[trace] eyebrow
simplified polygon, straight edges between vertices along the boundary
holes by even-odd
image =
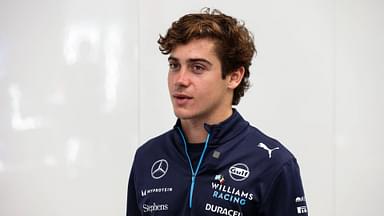
[[[199,62],[203,62],[211,66],[212,64],[211,62],[205,59],[201,58],[190,58],[192,59],[188,59],[187,62],[190,63]],[[179,61],[179,59],[175,57],[171,56],[169,56],[168,59],[168,61]]]

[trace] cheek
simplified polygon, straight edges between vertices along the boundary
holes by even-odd
[[[172,77],[169,73],[167,77],[168,89],[171,90],[172,82]]]
[[[206,99],[204,100],[209,100],[220,96],[222,93],[223,89],[220,82],[216,80],[217,81],[212,82],[208,82],[203,84],[204,85],[200,85],[200,88],[196,88],[199,89],[199,93],[200,97]]]
[[[211,94],[210,97],[211,97],[213,101],[221,101],[225,99],[226,95],[226,87],[224,83],[219,81],[217,81],[214,85],[210,86],[210,90]]]

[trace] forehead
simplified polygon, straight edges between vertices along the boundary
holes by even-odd
[[[215,47],[216,45],[214,41],[215,40],[203,38],[205,39],[196,39],[192,40],[185,44],[180,44],[175,46],[175,48],[171,51],[170,56],[171,57],[181,60],[185,60],[197,58],[201,58],[206,59],[212,61],[218,61],[218,57],[217,56]]]

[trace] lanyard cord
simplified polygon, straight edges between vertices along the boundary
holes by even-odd
[[[189,200],[189,208],[192,208],[193,193],[194,191],[196,177],[198,173],[200,167],[207,149],[210,136],[209,132],[205,141],[204,148],[200,156],[200,158],[195,171],[193,168],[192,163],[190,157],[188,153],[187,144],[185,137],[182,131],[178,126],[177,128],[182,138],[184,145],[185,152],[190,166],[192,176],[191,181],[190,193]]]

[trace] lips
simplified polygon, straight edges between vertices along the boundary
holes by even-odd
[[[177,99],[192,99],[192,97],[188,95],[184,94],[173,94],[173,97]]]
[[[185,105],[191,100],[194,98],[186,94],[182,94],[178,93],[172,95],[176,104],[180,106]]]

